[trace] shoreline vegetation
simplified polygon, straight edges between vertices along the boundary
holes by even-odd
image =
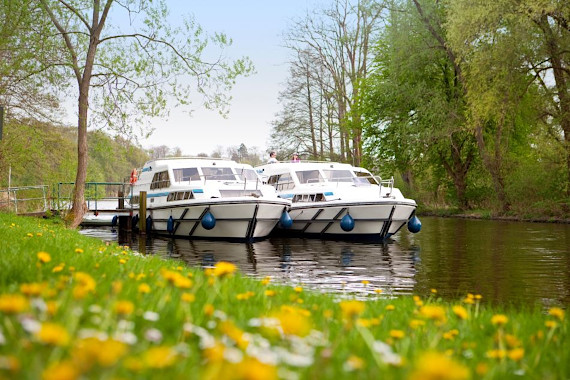
[[[490,210],[472,210],[468,212],[456,209],[442,208],[444,209],[420,209],[416,212],[418,216],[430,216],[451,218],[472,219],[478,219],[504,221],[540,223],[547,223],[570,224],[570,217],[559,217],[540,215],[527,216],[515,215],[501,215]]]
[[[469,294],[454,300],[441,299],[434,288],[427,297],[411,296],[387,297],[382,289],[375,289],[375,295],[364,299],[307,291],[301,284],[290,286],[274,283],[271,278],[255,279],[241,275],[233,263],[219,262],[210,268],[190,268],[182,262],[151,255],[144,256],[113,243],[104,243],[66,228],[60,220],[22,217],[0,212],[0,379],[71,379],[88,378],[311,379],[364,378],[411,379],[488,379],[533,378],[565,379],[570,376],[568,321],[563,304],[549,308],[492,306],[485,303],[485,295]]]

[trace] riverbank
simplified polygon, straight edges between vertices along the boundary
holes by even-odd
[[[566,215],[566,213],[556,216],[540,215],[504,215],[488,210],[471,210],[467,212],[463,210],[453,209],[424,209],[426,208],[418,210],[417,214],[419,217],[424,216],[430,216],[456,218],[471,219],[494,220],[539,223],[553,223],[570,224],[570,215]]]
[[[380,288],[364,301],[337,297],[274,284],[271,278],[259,281],[240,275],[233,264],[219,262],[211,269],[189,268],[181,262],[136,254],[116,244],[105,244],[65,228],[58,221],[18,217],[0,214],[0,377],[25,379],[124,378],[155,378],[159,377],[261,379],[283,378],[332,379],[347,377],[405,379],[521,378],[567,378],[570,374],[568,338],[568,321],[562,308],[513,310],[509,308],[492,308],[481,301],[486,296],[474,294],[451,302],[440,300],[435,289],[427,298],[411,297],[385,298]]]

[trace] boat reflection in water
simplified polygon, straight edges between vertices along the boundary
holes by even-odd
[[[377,289],[381,290],[383,295],[412,294],[415,284],[415,265],[418,255],[417,250],[411,249],[401,250],[397,240],[374,244],[368,244],[296,238],[272,238],[251,244],[179,239],[163,239],[155,237],[146,241],[143,246],[134,244],[133,248],[142,253],[151,253],[170,258],[182,260],[191,266],[210,267],[221,261],[227,261],[236,264],[242,273],[257,278],[271,277],[273,282],[296,286],[301,286],[325,292],[360,294],[378,294]]]

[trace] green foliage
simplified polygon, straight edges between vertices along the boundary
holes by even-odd
[[[5,125],[4,138],[0,143],[0,187],[8,187],[8,173],[11,166],[11,186],[28,186],[44,184],[52,186],[60,182],[71,182],[75,181],[76,159],[76,133],[74,128],[58,127],[32,121],[20,122],[11,121]],[[89,151],[88,172],[87,182],[121,182],[128,176],[133,168],[141,167],[148,158],[148,154],[140,147],[120,138],[112,138],[108,135],[99,131],[89,133],[91,143]]]

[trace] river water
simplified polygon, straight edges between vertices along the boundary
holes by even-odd
[[[209,267],[220,261],[234,262],[242,273],[259,278],[270,276],[274,282],[340,294],[361,297],[382,297],[406,294],[429,295],[434,288],[439,296],[448,299],[458,299],[468,293],[481,294],[484,301],[496,304],[509,304],[520,306],[537,304],[544,307],[570,305],[570,224],[531,223],[450,218],[422,217],[422,231],[414,235],[403,229],[389,241],[382,243],[361,243],[293,238],[271,238],[251,244],[196,240],[159,238],[120,238],[110,227],[84,228],[81,233],[108,241],[116,241],[142,253],[182,260],[191,266]],[[375,289],[382,289],[379,296]]]

